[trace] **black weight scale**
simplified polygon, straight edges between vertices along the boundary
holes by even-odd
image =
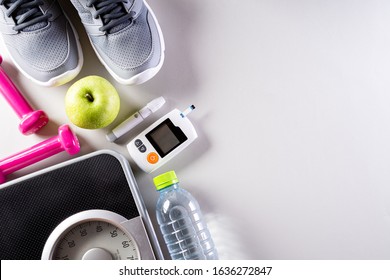
[[[101,150],[42,170],[4,184],[0,186],[0,259],[26,260],[31,259],[163,259],[161,251],[152,225],[129,164],[125,157],[116,152],[109,150]]]

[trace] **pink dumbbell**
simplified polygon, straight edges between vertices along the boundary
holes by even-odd
[[[73,155],[79,152],[80,148],[79,142],[76,135],[73,133],[68,125],[63,125],[58,128],[58,136],[52,137],[25,150],[2,160],[0,160],[0,184],[6,182],[6,176],[18,170],[37,162],[47,158],[60,152],[65,151],[69,154]]]
[[[48,118],[44,111],[40,110],[34,110],[29,104],[5,72],[1,66],[0,69],[0,91],[7,101],[17,114],[21,121],[19,125],[19,129],[23,134],[28,135],[34,133],[44,126],[48,123]],[[0,55],[0,65],[2,62],[2,58]]]

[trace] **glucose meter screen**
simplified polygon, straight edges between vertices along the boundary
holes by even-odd
[[[187,138],[181,129],[173,124],[171,120],[167,119],[147,134],[145,135],[152,145],[154,147],[161,157],[164,157],[185,141]]]

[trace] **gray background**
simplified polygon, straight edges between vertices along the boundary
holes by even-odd
[[[92,131],[72,127],[79,137],[82,147],[80,155],[104,148],[119,151],[129,159],[155,226],[154,206],[157,198],[152,181],[154,176],[171,169],[176,171],[182,185],[197,197],[209,226],[222,259],[390,259],[390,179],[388,170],[390,161],[390,94],[390,2],[385,0],[356,1],[348,0],[321,1],[317,0],[230,1],[149,0],[150,4],[159,20],[166,42],[166,61],[157,76],[143,85],[131,87],[117,84],[100,63],[90,45],[76,12],[68,1],[61,1],[77,29],[82,43],[85,61],[78,79],[91,74],[103,76],[113,83],[122,98],[119,117],[108,128]],[[168,164],[150,175],[141,172],[128,155],[125,144],[149,124],[175,107],[182,109],[193,103],[197,108],[190,116],[200,136],[190,147]],[[3,99],[0,103],[1,132],[0,159],[56,134],[58,125],[69,122],[64,110],[64,96],[71,83],[55,88],[44,88],[31,83],[16,70],[1,46],[1,53],[5,60],[2,65],[35,108],[44,109],[52,121],[38,135],[24,136],[17,131],[18,119]],[[108,143],[104,135],[128,116],[159,95],[168,99],[165,106],[117,144]],[[63,153],[24,169],[8,178],[12,179],[71,158]]]

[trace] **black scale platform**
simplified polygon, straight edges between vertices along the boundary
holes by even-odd
[[[134,198],[138,189],[136,185],[130,188],[129,183],[134,185],[126,178],[123,167],[118,158],[110,153],[102,152],[90,157],[70,163],[66,163],[35,176],[31,176],[14,184],[10,183],[0,189],[0,259],[11,259],[20,260],[41,258],[42,250],[48,237],[57,225],[69,216],[85,210],[98,209],[108,210],[119,214],[128,219],[140,216],[139,208],[144,205],[138,205]]]

